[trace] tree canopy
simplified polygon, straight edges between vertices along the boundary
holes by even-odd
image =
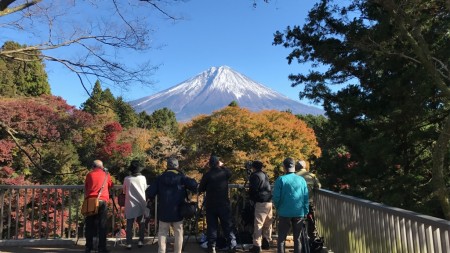
[[[269,177],[273,178],[280,173],[282,161],[287,157],[292,157],[296,159],[307,159],[320,156],[321,152],[317,145],[316,138],[313,131],[303,122],[290,113],[275,111],[265,111],[257,113],[235,106],[229,106],[208,116],[200,116],[184,126],[181,135],[183,147],[186,149],[184,153],[188,164],[185,166],[195,170],[205,167],[211,154],[219,155],[229,167],[238,172],[243,168],[245,161],[258,159],[264,162]],[[244,179],[240,173],[236,173],[234,180]]]
[[[30,178],[34,181],[51,183],[52,182],[79,183],[79,177],[71,173],[83,169],[80,163],[76,149],[83,141],[83,131],[93,125],[93,117],[68,105],[61,98],[48,96],[38,98],[20,98],[2,99],[0,103],[0,120],[2,124],[0,134],[1,138],[0,145],[0,164],[6,168],[13,168],[16,173],[24,175]],[[70,175],[62,178],[63,174]]]
[[[349,193],[411,210],[415,210],[438,216],[450,217],[449,190],[450,176],[448,160],[450,152],[448,147],[450,128],[449,106],[450,82],[448,69],[450,49],[448,30],[450,25],[449,9],[444,0],[436,0],[420,2],[383,0],[372,1],[358,0],[350,1],[347,5],[329,0],[321,0],[309,13],[307,21],[303,26],[288,27],[284,32],[275,32],[274,44],[293,49],[287,57],[288,63],[312,63],[313,67],[309,72],[289,75],[293,86],[304,85],[299,97],[322,103],[336,135],[337,147],[341,146],[341,157],[334,156],[336,162],[344,155],[347,165],[352,163],[351,167],[340,172],[340,180],[349,185]],[[431,208],[436,201],[440,203],[441,210]],[[332,88],[336,84],[343,88]]]
[[[45,94],[50,94],[50,87],[45,69],[45,65],[40,57],[40,52],[37,50],[33,50],[27,55],[16,56],[20,57],[21,61],[15,61],[10,58],[4,58],[0,57],[0,96],[10,97],[25,96],[39,96]],[[0,51],[13,51],[28,47],[25,45],[20,45],[14,42],[8,41],[1,47]],[[16,53],[11,53],[11,57],[15,57]]]

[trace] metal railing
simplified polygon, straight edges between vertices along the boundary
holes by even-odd
[[[69,239],[73,240],[84,236],[84,217],[81,215],[80,210],[84,195],[84,185],[42,185],[24,186],[0,185],[0,240],[41,239]],[[113,203],[111,200],[108,204],[108,209],[113,211],[108,213],[108,237],[115,237],[114,233],[118,228],[121,229],[126,222],[122,212],[116,201],[114,201],[116,208],[113,207]],[[114,199],[121,192],[122,186],[118,185],[113,187],[110,198]],[[149,223],[147,230],[154,235],[156,230],[156,225],[153,218]]]
[[[325,245],[336,253],[358,252],[365,253],[373,252],[406,253],[450,253],[450,222],[448,221],[356,198],[321,189],[315,192],[314,198],[316,209],[316,219],[320,234],[325,237]],[[80,207],[82,202],[84,186],[80,185],[68,186],[10,186],[0,185],[0,240],[43,239],[66,239],[73,240],[84,237],[84,218],[80,213]],[[109,212],[108,221],[108,237],[114,238],[114,232],[119,222],[124,220],[123,213]],[[245,195],[240,193],[245,192],[242,185],[230,185],[230,196],[242,199],[234,199],[234,203],[245,201]],[[157,212],[152,212],[152,220],[147,229],[147,236],[155,235],[157,230]],[[111,198],[115,198],[122,188],[119,184],[111,192]],[[108,210],[114,210],[110,201]],[[155,200],[154,210],[157,210],[157,205]]]
[[[84,217],[81,215],[80,210],[84,195],[84,185],[34,185],[28,186],[0,185],[0,240],[47,239],[63,239],[76,240],[84,237]],[[113,201],[108,202],[108,238],[114,238],[118,228],[123,226],[126,221],[123,212],[118,205],[116,200],[118,195],[122,190],[122,185],[116,185],[110,192],[110,197]],[[152,207],[152,213],[147,229],[147,236],[155,236],[157,229],[157,200]],[[189,228],[185,230],[185,234],[197,234],[204,231],[205,225],[205,221],[196,220],[197,224],[189,224]],[[230,196],[235,197],[239,195],[240,199],[233,202],[235,203],[243,199],[242,194],[235,194],[242,191],[244,187],[241,185],[230,185]],[[241,208],[237,204],[234,208]],[[201,228],[198,223],[202,224]]]
[[[320,235],[325,236],[325,243],[329,249],[336,253],[378,253],[382,252],[397,253],[450,253],[450,221],[428,216],[397,208],[389,207],[385,205],[325,190],[321,189],[316,191],[314,198],[316,209],[316,218]]]

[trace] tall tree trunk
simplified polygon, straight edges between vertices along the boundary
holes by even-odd
[[[449,167],[445,168],[445,157],[448,152],[450,139],[450,115],[446,117],[445,123],[440,134],[433,151],[433,166],[432,171],[433,175],[432,182],[435,194],[439,200],[445,217],[448,220],[450,220],[450,190],[446,186],[444,175],[445,175],[444,171],[448,170]]]
[[[405,40],[409,42],[418,60],[428,72],[430,77],[434,82],[437,87],[447,99],[446,106],[450,106],[450,89],[448,85],[448,72],[442,75],[436,68],[436,64],[432,61],[435,59],[430,51],[429,46],[423,36],[421,30],[409,15],[403,9],[398,6],[396,1],[392,0],[377,0],[377,2],[387,10],[395,21],[396,26],[401,32]],[[448,152],[450,137],[450,115],[448,115],[442,122],[443,126],[440,135],[436,141],[432,156],[432,184],[434,192],[440,203],[445,218],[450,220],[450,189],[447,189],[445,176],[449,177],[443,172],[449,169],[445,165],[445,159]],[[415,29],[410,30],[411,26]]]

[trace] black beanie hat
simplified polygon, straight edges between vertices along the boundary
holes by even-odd
[[[132,161],[131,162],[129,167],[129,171],[133,174],[140,173],[143,169],[144,168],[140,165],[140,161],[138,160],[134,160]]]
[[[218,165],[219,159],[220,161],[219,157],[215,156],[211,156],[209,160],[209,163],[210,167],[217,167]]]
[[[252,162],[252,167],[256,169],[257,170],[261,170],[263,167],[263,163],[261,161],[257,160],[256,160]]]

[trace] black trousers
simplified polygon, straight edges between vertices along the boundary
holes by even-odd
[[[220,206],[206,206],[206,215],[207,229],[208,247],[215,247],[216,245],[217,236],[219,221],[223,232],[229,246],[236,246],[236,239],[234,234],[232,230],[231,208],[229,204],[225,204]]]
[[[303,227],[303,219],[299,217],[279,217],[278,226],[277,253],[285,253],[285,246],[286,238],[288,234],[291,227],[292,227],[293,234],[294,248],[294,253],[301,253],[302,246],[301,241],[301,231]]]
[[[98,214],[91,216],[86,217],[85,220],[86,225],[85,227],[86,245],[86,249],[94,249],[93,238],[96,234],[98,237],[98,250],[102,250],[106,249],[106,242],[107,230],[106,226],[107,222],[107,207],[105,201],[99,201],[99,207]]]

